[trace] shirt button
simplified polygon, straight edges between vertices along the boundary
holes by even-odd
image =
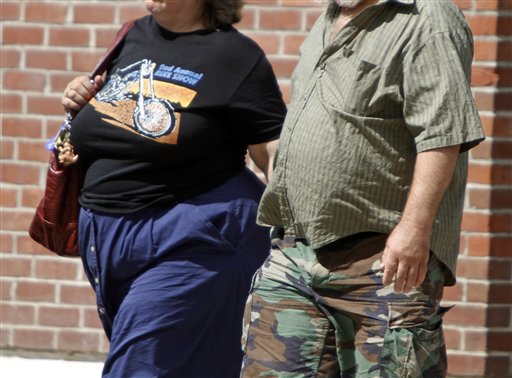
[[[101,308],[98,309],[98,310],[101,315],[105,314],[105,309],[101,307]]]
[[[95,277],[94,281],[97,286],[100,282],[99,277]]]
[[[95,252],[95,246],[91,246],[90,249],[91,252]]]

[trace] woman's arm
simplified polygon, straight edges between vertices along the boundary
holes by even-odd
[[[267,182],[271,179],[274,158],[277,148],[278,144],[278,140],[274,140],[267,142],[253,145],[249,145],[249,155],[255,164],[264,174]]]

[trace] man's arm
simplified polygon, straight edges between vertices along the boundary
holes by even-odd
[[[425,278],[430,248],[430,239],[432,228],[436,213],[445,191],[452,179],[460,147],[457,145],[425,151],[418,154],[415,166],[413,180],[407,201],[400,222],[391,233],[387,241],[382,260],[382,265],[384,269],[383,284],[387,286],[392,283],[393,276],[397,275],[394,286],[394,292],[408,292],[414,287],[419,287]]]

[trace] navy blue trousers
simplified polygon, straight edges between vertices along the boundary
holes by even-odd
[[[154,377],[195,378],[223,378],[238,377],[242,358],[241,344],[242,316],[252,277],[269,254],[269,230],[255,224],[256,211],[264,186],[254,174],[246,169],[217,188],[169,208],[153,208],[126,215],[112,215],[81,209],[79,228],[79,245],[86,274],[95,290],[99,315],[110,344],[110,350],[104,366],[103,377],[135,378]]]

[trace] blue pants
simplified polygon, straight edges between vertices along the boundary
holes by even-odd
[[[268,229],[255,225],[255,217],[263,185],[251,171],[245,170],[217,188],[169,208],[153,208],[126,215],[103,214],[86,209],[81,210],[79,229],[79,245],[86,274],[95,290],[99,314],[106,333],[111,342],[103,373],[104,377],[135,378],[154,377],[192,378],[238,377],[242,358],[241,345],[242,316],[252,277],[269,253]]]

